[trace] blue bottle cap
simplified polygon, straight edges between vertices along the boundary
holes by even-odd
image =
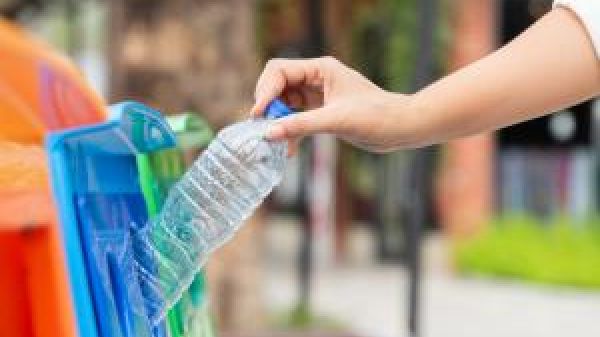
[[[269,119],[275,119],[287,116],[293,113],[293,109],[292,111],[284,102],[279,99],[273,99],[275,100],[271,101],[265,110],[265,117]]]

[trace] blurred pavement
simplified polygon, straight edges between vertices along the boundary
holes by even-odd
[[[568,289],[548,288],[525,284],[473,279],[463,279],[455,277],[449,272],[444,244],[440,237],[427,237],[425,247],[425,268],[423,316],[423,337],[531,337],[600,336],[600,293],[589,293]],[[374,264],[368,254],[372,241],[368,230],[355,230],[350,241],[351,262],[342,267],[332,267],[320,266],[315,274],[312,303],[315,313],[343,323],[358,335],[368,337],[389,337],[406,336],[406,271],[398,266]],[[266,248],[268,256],[265,293],[271,312],[282,312],[290,309],[296,299],[297,283],[293,264],[299,231],[291,219],[277,218],[272,220],[267,229]]]

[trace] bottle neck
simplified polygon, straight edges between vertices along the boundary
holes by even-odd
[[[294,111],[287,106],[284,102],[279,99],[275,99],[271,101],[265,110],[265,118],[270,119],[276,119],[280,118],[285,117],[294,113]]]

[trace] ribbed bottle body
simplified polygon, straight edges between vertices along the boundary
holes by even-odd
[[[145,241],[142,246],[146,247],[145,258],[141,258],[136,261],[140,276],[144,279],[146,300],[152,302],[151,306],[156,308],[152,321],[157,324],[190,284],[210,253],[230,239],[245,221],[256,209],[276,185],[281,181],[286,159],[286,145],[282,142],[272,142],[264,139],[265,131],[272,120],[260,119],[252,119],[232,125],[222,130],[210,145],[169,192],[162,209],[145,231],[136,239]]]

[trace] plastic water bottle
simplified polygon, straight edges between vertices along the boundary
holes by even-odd
[[[136,266],[144,285],[143,293],[153,310],[149,313],[151,322],[158,325],[170,307],[175,304],[181,295],[189,286],[195,275],[213,251],[228,241],[277,184],[281,181],[287,157],[287,147],[285,142],[267,141],[264,136],[266,131],[275,119],[290,114],[291,110],[280,101],[276,100],[270,104],[265,113],[266,118],[251,119],[234,124],[222,130],[179,181],[170,190],[161,211],[146,228],[137,235],[138,245],[146,247],[144,254],[136,259]]]

